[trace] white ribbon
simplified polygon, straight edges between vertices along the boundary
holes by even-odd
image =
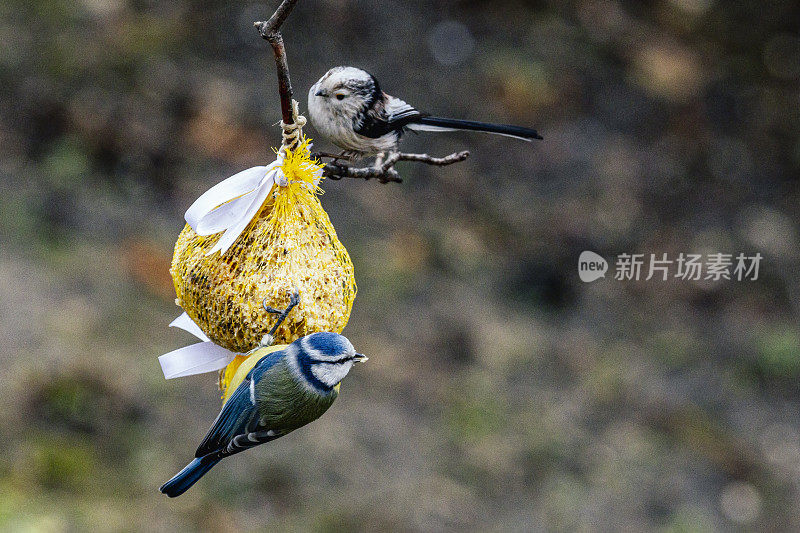
[[[185,313],[184,313],[170,323],[169,327],[177,327],[185,330],[199,338],[202,342],[180,348],[158,357],[165,379],[170,379],[218,370],[227,366],[236,354],[211,342],[195,322]]]
[[[238,173],[213,186],[196,200],[185,213],[185,220],[198,235],[206,236],[225,231],[215,246],[208,251],[206,255],[210,255],[219,250],[223,255],[235,241],[259,210],[267,197],[274,183],[285,185],[286,179],[281,169],[283,158],[279,156],[277,160],[266,166],[253,167]]]
[[[196,200],[185,213],[185,220],[198,235],[206,236],[225,231],[220,239],[205,255],[210,255],[218,251],[224,254],[244,230],[262,206],[274,184],[286,186],[288,181],[282,170],[283,156],[280,151],[277,160],[266,166],[253,167],[238,173],[213,186]],[[323,171],[318,166],[313,172],[315,177],[314,184],[318,183]]]

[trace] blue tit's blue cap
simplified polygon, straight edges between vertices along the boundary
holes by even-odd
[[[331,332],[320,332],[311,334],[304,338],[307,347],[317,351],[326,356],[335,356],[355,351],[349,340],[345,337],[339,334]]]

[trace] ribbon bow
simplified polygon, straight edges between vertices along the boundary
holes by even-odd
[[[253,167],[238,173],[213,186],[196,200],[185,213],[185,220],[198,235],[206,236],[225,231],[220,239],[205,255],[210,255],[219,250],[223,255],[237,239],[260,209],[274,184],[283,187],[289,184],[282,168],[284,161],[283,150],[278,153],[277,160],[266,166]],[[318,166],[314,171],[314,185],[318,183],[323,171]]]
[[[207,256],[219,251],[224,254],[244,230],[260,209],[274,183],[284,187],[288,182],[282,170],[283,158],[279,153],[277,160],[266,166],[253,167],[238,173],[213,186],[196,200],[185,213],[185,220],[198,235],[206,236],[225,231],[215,246],[208,251]]]

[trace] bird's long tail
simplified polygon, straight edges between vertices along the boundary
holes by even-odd
[[[163,493],[170,497],[175,497],[181,495],[187,490],[215,465],[221,458],[208,455],[198,458],[196,458],[185,467],[177,474],[158,489]]]
[[[411,123],[407,124],[407,128],[418,131],[446,131],[463,130],[484,132],[503,135],[529,141],[542,138],[535,130],[528,128],[518,126],[488,123],[439,117],[423,116]]]

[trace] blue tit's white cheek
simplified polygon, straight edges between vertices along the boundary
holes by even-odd
[[[348,361],[343,363],[316,363],[311,368],[313,375],[320,381],[330,387],[332,387],[339,383],[349,372],[353,365],[353,361]]]

